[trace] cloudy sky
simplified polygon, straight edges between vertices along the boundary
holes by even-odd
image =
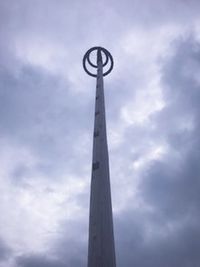
[[[98,45],[105,47],[112,53],[115,65],[111,74],[105,78],[106,107],[114,222],[117,267],[200,267],[200,261],[200,128],[200,2],[196,0],[119,0],[115,1],[59,0],[0,0],[0,267],[86,267],[87,258],[89,197],[94,109],[95,79],[85,74],[82,67],[82,57],[89,47]]]

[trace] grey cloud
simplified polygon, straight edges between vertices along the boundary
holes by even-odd
[[[8,247],[8,246],[0,237],[0,262],[7,259],[8,258],[12,255],[12,251],[10,247]]]
[[[188,221],[186,225],[183,225],[175,230],[171,229],[165,225],[167,219],[160,222],[156,217],[158,213],[152,214],[141,211],[125,212],[123,214],[124,216],[116,218],[116,226],[115,228],[117,232],[116,241],[116,248],[118,252],[117,257],[119,266],[131,266],[136,265],[144,267],[162,266],[166,267],[170,265],[174,267],[178,265],[189,267],[192,266],[198,266],[200,260],[198,251],[199,245],[199,231],[198,222],[193,221],[192,218]]]
[[[174,267],[178,265],[184,266],[188,267],[193,266],[197,267],[199,263],[199,255],[198,251],[199,243],[199,230],[197,224],[192,224],[170,235],[166,231],[166,230],[163,226],[162,230],[162,234],[168,236],[159,240],[152,240],[148,241],[146,237],[141,234],[145,232],[144,223],[137,221],[134,223],[133,219],[129,218],[132,216],[126,214],[126,221],[120,223],[124,225],[119,233],[118,238],[119,238],[118,243],[120,242],[120,247],[117,247],[119,252],[118,257],[118,262],[119,266],[127,266],[127,267],[135,265],[144,267],[163,266],[165,267],[170,266]],[[126,231],[128,227],[129,231]],[[155,237],[152,238],[156,239]]]
[[[179,42],[176,51],[175,56],[169,61],[164,69],[164,73],[163,77],[165,94],[168,102],[167,107],[159,115],[158,123],[162,125],[162,134],[170,146],[170,152],[163,161],[156,161],[151,164],[146,171],[145,178],[145,183],[142,190],[144,190],[144,197],[159,209],[168,220],[172,216],[192,216],[194,220],[199,220],[199,182],[200,170],[199,163],[200,159],[199,150],[200,145],[199,132],[199,117],[200,113],[198,100],[200,99],[199,85],[194,78],[194,72],[189,75],[182,70],[188,66],[187,61],[196,61],[199,65],[199,43],[190,39]],[[191,122],[193,125],[191,129],[184,129],[184,127],[180,129],[179,125],[185,120],[190,122],[190,116],[188,120],[188,113],[192,118]]]
[[[0,95],[1,93],[0,101],[1,137],[5,136],[11,140],[13,140],[19,144],[26,146],[34,152],[39,158],[43,159],[43,163],[37,167],[42,171],[50,174],[52,171],[51,167],[55,169],[55,164],[59,165],[58,169],[67,164],[69,166],[74,164],[73,157],[73,150],[77,147],[76,143],[81,141],[81,137],[85,132],[87,135],[87,128],[92,126],[92,119],[85,119],[92,116],[91,108],[85,95],[76,97],[78,96],[70,89],[70,84],[68,84],[58,77],[56,77],[41,69],[29,66],[23,66],[17,75],[11,70],[1,70]],[[14,172],[18,177],[26,173],[17,170]],[[23,169],[26,167],[20,166],[16,169]],[[57,161],[58,156],[61,160]],[[76,141],[74,138],[76,135]]]
[[[62,221],[60,224],[59,232],[50,249],[51,253],[54,253],[57,257],[61,259],[69,266],[79,267],[80,266],[86,266],[87,256],[87,251],[88,243],[87,245],[88,237],[88,225],[89,211],[85,210],[82,215],[79,214],[75,217],[71,219]],[[89,198],[87,194],[87,201],[86,206],[90,205],[89,204]]]
[[[66,263],[65,265],[64,262],[60,261],[60,260],[48,258],[47,256],[41,255],[22,255],[16,259],[17,266],[22,267],[56,267],[61,266],[59,267],[65,266],[66,267]]]
[[[55,238],[49,247],[48,252],[44,254],[23,254],[15,259],[17,266],[22,267],[38,267],[43,266],[47,267],[62,266],[69,267],[73,266],[75,267],[86,266],[87,254],[87,227],[85,218],[83,224],[83,218],[79,219],[79,215],[77,217],[70,220],[66,220],[59,224],[59,230]]]
[[[69,264],[67,262],[66,264],[66,259],[62,260],[58,259],[51,259],[51,258],[47,256],[33,255],[22,255],[16,259],[16,262],[17,266],[22,267],[63,267],[72,267],[70,266],[78,267],[83,266],[83,262],[81,261],[80,260],[78,256],[77,258],[77,255],[71,260]],[[66,250],[68,249],[67,247]],[[68,245],[70,245],[69,243]]]
[[[200,144],[199,133],[199,118],[200,112],[199,108],[200,90],[198,77],[199,69],[199,43],[194,36],[189,35],[184,38],[178,39],[172,45],[173,55],[163,59],[161,66],[163,97],[167,105],[161,110],[150,116],[150,123],[140,126],[134,125],[126,129],[123,144],[119,146],[115,154],[117,162],[111,154],[112,166],[116,165],[117,175],[116,179],[122,178],[121,169],[126,168],[123,172],[125,183],[135,188],[134,177],[139,175],[139,186],[137,195],[144,205],[136,209],[134,205],[135,197],[130,198],[125,210],[115,216],[115,231],[117,258],[119,266],[124,266],[128,267],[133,265],[145,267],[156,266],[179,266],[190,267],[199,265],[200,259],[198,250],[200,237],[199,226],[199,185],[200,169],[199,165],[200,159],[199,150]],[[167,152],[158,160],[154,159],[147,162],[139,174],[126,167],[132,162],[146,154],[149,148],[150,144],[155,142],[167,144]],[[117,191],[118,197],[123,199],[124,191],[123,186]],[[121,150],[126,151],[123,155]],[[153,128],[149,127],[153,124]]]
[[[197,16],[200,6],[198,0],[187,1],[183,1],[179,0],[175,2],[171,0],[167,0],[159,1],[160,0],[145,1],[141,6],[141,2],[138,0],[131,1],[127,0],[122,3],[121,1],[115,2],[113,1],[112,3],[115,9],[120,13],[125,15],[125,20],[129,20],[131,23],[132,19],[131,16],[135,16],[135,22],[139,27],[143,26],[149,28],[155,27],[159,27],[165,23],[178,22],[176,23],[190,22],[193,16]]]
[[[162,231],[166,233],[168,244],[165,242],[158,243],[156,249],[160,251],[160,263],[163,266],[175,266],[179,265],[186,266],[198,266],[200,260],[198,251],[200,234],[197,226],[199,221],[200,214],[199,213],[199,183],[200,169],[199,164],[200,160],[199,149],[200,145],[199,132],[199,119],[200,112],[198,102],[200,96],[199,85],[194,76],[194,71],[189,74],[185,70],[188,66],[188,61],[192,61],[199,64],[199,43],[191,39],[179,40],[176,46],[174,56],[169,59],[163,69],[163,74],[164,94],[167,101],[167,105],[163,111],[159,114],[157,123],[163,125],[161,132],[159,132],[167,142],[170,148],[168,154],[161,160],[151,162],[146,168],[143,174],[143,178],[140,184],[141,193],[145,201],[155,209],[155,215],[159,220]],[[192,129],[180,129],[180,123],[184,118],[188,119],[188,114],[194,118]],[[175,230],[170,233],[170,223],[172,228],[177,227],[177,231]],[[160,264],[155,261],[154,266]],[[153,230],[156,232],[156,226]]]

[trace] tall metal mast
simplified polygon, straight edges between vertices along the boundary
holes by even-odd
[[[115,251],[113,227],[112,207],[111,198],[109,167],[109,162],[107,142],[105,109],[103,77],[110,73],[113,67],[113,59],[110,53],[105,48],[99,47],[93,47],[87,51],[83,59],[83,66],[86,72],[91,76],[96,78],[95,119],[94,126],[93,147],[92,170],[91,186],[90,205],[89,228],[88,264],[88,267],[116,267]],[[93,51],[97,51],[97,64],[92,63],[90,56]],[[97,73],[93,74],[86,66],[89,65],[97,69]],[[110,66],[108,70],[103,73],[103,69],[110,61]],[[103,63],[102,54],[104,54],[104,61]]]

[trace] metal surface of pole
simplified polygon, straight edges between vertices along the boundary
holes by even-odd
[[[96,78],[95,116],[94,125],[93,145],[92,170],[90,200],[89,230],[88,260],[88,267],[116,267],[115,250],[113,227],[112,207],[110,183],[108,149],[107,145],[106,122],[105,112],[104,89],[103,76],[109,74],[113,67],[113,60],[111,54],[105,49],[101,47],[93,47],[87,51],[83,59],[83,66],[86,72],[91,76]],[[90,56],[93,51],[97,51],[97,64],[92,63]],[[94,74],[87,69],[87,63],[93,67],[98,71]],[[110,67],[107,71],[103,72],[103,68],[108,64],[106,63],[110,63]],[[104,54],[104,61],[103,63],[102,54]]]

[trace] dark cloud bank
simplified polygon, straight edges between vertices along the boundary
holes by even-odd
[[[200,85],[198,78],[200,63],[200,45],[190,35],[190,38],[178,40],[174,45],[174,55],[169,58],[163,65],[162,70],[162,80],[164,97],[167,104],[164,109],[152,118],[157,126],[156,130],[159,138],[167,143],[170,151],[160,160],[151,161],[145,168],[141,175],[140,190],[140,195],[145,202],[151,207],[151,211],[143,213],[143,211],[134,212],[128,211],[124,214],[120,214],[120,218],[116,218],[118,260],[119,266],[137,266],[146,267],[157,266],[170,267],[182,266],[186,267],[199,266],[200,262],[200,256],[199,252],[200,242],[200,232],[199,228],[200,210],[200,199],[199,195],[200,181],[200,141],[199,122],[200,110],[199,106],[200,94]]]

